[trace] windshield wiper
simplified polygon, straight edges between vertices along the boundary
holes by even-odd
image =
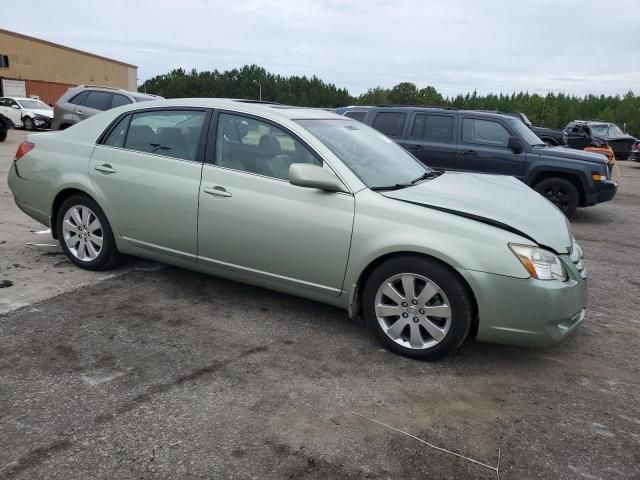
[[[440,170],[429,170],[431,171],[427,171],[423,174],[417,178],[411,181],[411,185],[413,185],[422,180],[437,178],[438,177],[444,173],[444,171]]]
[[[404,188],[410,187],[423,180],[437,178],[445,172],[441,170],[431,170],[427,171],[417,178],[408,183],[398,183],[394,185],[370,187],[371,190],[376,191],[385,191],[398,190]]]
[[[411,184],[397,184],[393,185],[385,186],[380,186],[370,187],[370,190],[377,191],[386,191],[397,190],[411,186]]]

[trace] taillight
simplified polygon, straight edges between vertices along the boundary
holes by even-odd
[[[32,142],[23,141],[19,146],[16,152],[15,156],[14,161],[18,161],[35,147],[35,144],[31,143]]]

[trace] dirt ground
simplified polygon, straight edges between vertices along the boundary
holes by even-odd
[[[360,414],[400,429],[439,446],[495,467],[500,450],[500,479],[639,479],[640,471],[640,306],[635,297],[640,284],[640,164],[622,163],[621,189],[613,202],[580,211],[573,222],[574,233],[585,250],[590,277],[590,302],[587,321],[564,344],[541,350],[472,343],[453,356],[435,364],[409,360],[383,350],[359,321],[349,321],[345,312],[321,304],[178,269],[131,262],[113,274],[92,274],[70,267],[57,246],[29,246],[25,243],[54,243],[37,224],[16,210],[6,183],[6,172],[22,133],[14,131],[0,149],[0,282],[11,282],[0,293],[0,431],[0,478],[50,479],[120,478],[357,479],[496,479],[495,471],[433,448],[355,414]]]

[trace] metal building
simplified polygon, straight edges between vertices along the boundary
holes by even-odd
[[[120,88],[131,91],[137,91],[137,66],[71,48],[6,30],[0,29],[0,96],[37,96],[46,103],[53,105],[69,87],[84,84],[100,85]]]

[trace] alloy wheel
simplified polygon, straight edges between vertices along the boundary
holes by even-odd
[[[101,254],[103,243],[103,233],[102,226],[98,218],[92,210],[86,206],[82,205],[76,205],[67,210],[63,218],[62,226],[63,232],[62,232],[65,243],[72,255],[80,261],[89,262],[94,260]]]
[[[393,276],[384,281],[378,289],[375,298],[375,313],[380,326],[387,336],[400,346],[416,350],[422,350],[430,348],[441,342],[450,330],[452,322],[452,314],[450,304],[442,289],[433,281],[421,275],[410,273],[402,273]]]

